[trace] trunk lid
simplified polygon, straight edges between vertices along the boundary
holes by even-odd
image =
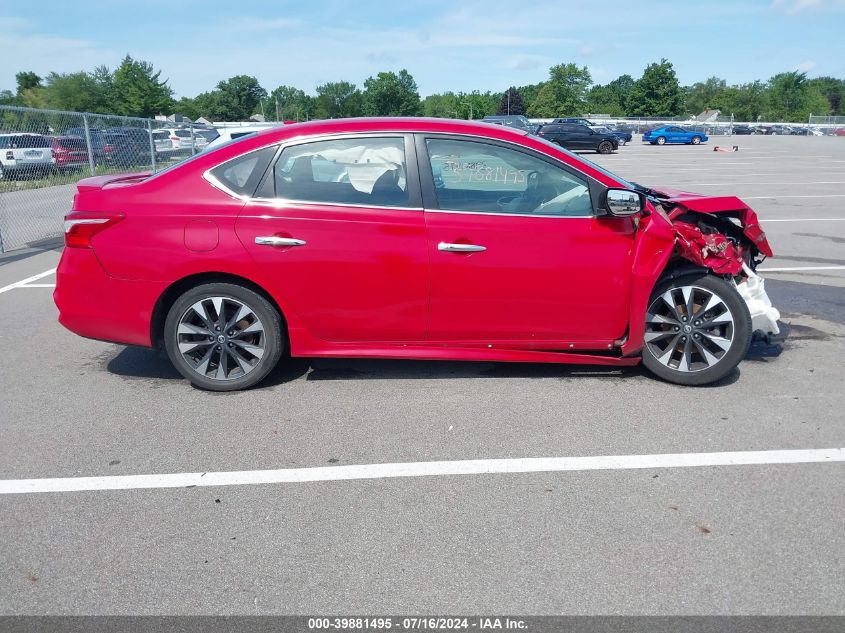
[[[114,174],[90,177],[80,180],[77,184],[77,191],[84,192],[136,184],[144,181],[152,175],[149,171],[140,173]]]

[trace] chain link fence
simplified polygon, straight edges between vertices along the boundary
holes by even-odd
[[[816,135],[831,136],[845,136],[845,116],[816,116],[810,115],[808,123],[809,127]]]
[[[49,241],[61,237],[63,217],[71,208],[76,182],[83,177],[129,172],[154,172],[202,150],[218,134],[215,128],[165,121],[96,114],[34,109],[0,105],[0,252]]]

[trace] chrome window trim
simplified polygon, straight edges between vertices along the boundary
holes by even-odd
[[[476,215],[512,217],[546,218],[553,219],[592,219],[598,217],[593,214],[583,215],[569,215],[547,214],[517,213],[492,212],[476,211],[453,210],[445,209],[423,209],[427,213],[469,214]]]
[[[425,211],[422,207],[391,206],[353,203],[323,202],[282,198],[248,197],[243,201],[254,203],[262,204],[267,206],[280,207],[288,205],[305,206],[313,207],[314,206],[322,207],[326,206],[330,207],[376,209],[383,209],[405,211]]]
[[[468,211],[431,209],[412,207],[397,207],[374,205],[364,205],[292,200],[281,198],[256,198],[239,194],[231,190],[213,176],[210,172],[225,164],[254,152],[277,146],[276,161],[283,150],[290,146],[325,140],[360,137],[379,137],[394,135],[402,136],[419,134],[424,135],[458,136],[481,141],[490,140],[510,145],[522,150],[539,151],[510,140],[484,136],[462,132],[435,132],[431,131],[387,129],[369,132],[340,132],[295,136],[283,141],[274,141],[228,159],[210,167],[203,172],[202,177],[213,186],[234,198],[245,202],[256,201],[277,201],[307,205],[416,210],[438,212],[514,216],[562,218],[598,217],[593,214],[582,216],[515,214],[503,214]],[[554,156],[541,152],[543,156],[578,172],[582,177],[590,179],[591,177],[576,167]],[[527,133],[521,136],[531,136]]]

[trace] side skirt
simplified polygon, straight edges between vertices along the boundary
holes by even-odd
[[[393,343],[323,343],[315,345],[301,345],[302,341],[295,342],[296,338],[295,332],[291,332],[291,357],[373,358],[396,359],[515,362],[534,363],[581,364],[616,366],[634,366],[640,362],[640,356],[621,357],[578,352],[518,349],[492,346],[486,347],[454,346],[441,344],[434,345]]]

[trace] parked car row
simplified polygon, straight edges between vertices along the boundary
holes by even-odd
[[[151,131],[140,127],[119,126],[107,128],[90,127],[87,131],[84,127],[70,127],[61,134],[51,135],[28,132],[0,132],[0,180],[15,177],[42,177],[48,173],[83,169],[90,165],[89,154],[95,165],[124,168],[151,164],[151,153],[154,152],[156,160],[169,160],[205,149],[209,143],[219,135],[216,129],[195,129],[192,135],[190,128],[162,128]]]

